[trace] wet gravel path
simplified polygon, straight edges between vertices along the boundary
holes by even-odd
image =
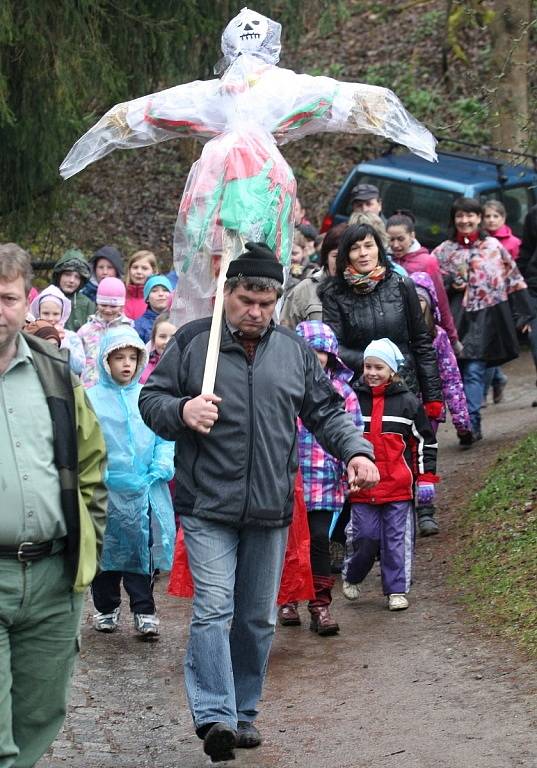
[[[340,636],[322,639],[309,631],[305,605],[301,610],[304,622],[301,627],[277,629],[258,725],[266,740],[259,750],[238,751],[235,767],[289,768],[535,768],[537,764],[537,664],[524,661],[513,649],[491,638],[465,616],[445,582],[454,543],[453,520],[462,513],[461,500],[479,484],[479,477],[507,441],[537,426],[535,374],[528,353],[504,369],[510,378],[503,403],[484,410],[484,441],[470,450],[460,451],[451,426],[440,429],[442,487],[439,506],[442,529],[440,536],[418,541],[416,576],[409,610],[395,615],[386,610],[377,569],[370,575],[359,603],[348,603],[335,589],[334,612],[341,626]],[[83,648],[64,729],[38,768],[78,767],[83,768],[198,768],[209,764],[193,731],[184,697],[182,663],[187,637],[189,603],[166,596],[164,578],[156,587],[162,630],[161,640],[154,644],[142,644],[134,635],[131,619],[125,609],[120,632],[110,636],[99,635],[91,629],[89,600],[82,632]]]

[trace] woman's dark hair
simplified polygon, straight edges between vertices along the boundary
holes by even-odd
[[[328,254],[333,250],[339,248],[341,237],[348,227],[347,223],[343,222],[332,227],[327,231],[323,239],[320,250],[319,263],[320,266],[326,269],[328,266]]]
[[[391,216],[388,220],[386,224],[386,230],[391,226],[403,226],[408,234],[415,231],[415,222],[408,216],[404,214],[397,214]]]
[[[450,213],[450,217],[448,229],[448,235],[450,240],[456,240],[457,230],[455,224],[455,217],[456,213],[462,211],[468,213],[475,213],[482,217],[483,213],[482,206],[478,199],[465,197],[459,197],[453,202]],[[484,240],[489,234],[480,226],[478,230],[479,238]]]
[[[380,265],[388,267],[388,263],[385,250],[379,234],[375,228],[367,224],[353,225],[347,228],[341,239],[336,260],[336,273],[340,281],[344,279],[344,272],[349,262],[349,253],[352,246],[355,242],[362,241],[369,235],[373,237],[377,246],[379,252],[379,256],[378,260]]]
[[[410,209],[406,209],[402,208],[401,209],[397,209],[393,212],[392,217],[397,215],[398,216],[405,216],[409,218],[415,225],[416,221],[416,217],[414,213]]]

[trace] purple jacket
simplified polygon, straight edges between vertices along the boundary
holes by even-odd
[[[433,282],[429,274],[422,272],[414,272],[410,276],[416,285],[428,292],[431,302],[431,308],[435,322],[435,335],[433,344],[436,354],[444,401],[450,412],[453,424],[458,433],[471,431],[471,425],[461,377],[456,358],[446,331],[439,324],[440,315],[437,296]],[[446,421],[445,409],[439,421]]]
[[[458,335],[455,326],[443,280],[438,262],[435,256],[431,255],[427,249],[415,241],[414,242],[417,247],[406,254],[401,259],[397,259],[397,263],[401,265],[407,272],[409,276],[416,272],[425,272],[431,277],[436,293],[440,317],[438,324],[442,326],[446,331],[450,340],[454,344],[458,339]]]
[[[299,419],[298,424],[298,453],[304,488],[304,499],[307,510],[326,510],[339,513],[344,503],[347,492],[346,474],[344,464],[326,452]],[[331,384],[345,401],[345,408],[352,416],[357,427],[363,432],[363,422],[357,396],[349,384],[354,374],[338,357],[338,343],[335,335],[331,328],[319,320],[300,322],[295,330],[313,350],[328,352],[329,362],[326,372]]]

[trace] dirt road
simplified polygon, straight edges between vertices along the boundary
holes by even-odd
[[[535,374],[528,355],[505,368],[510,380],[503,403],[484,410],[483,431],[486,439],[471,450],[460,451],[451,427],[440,429],[442,490],[440,500],[441,535],[418,542],[416,576],[409,610],[395,615],[386,611],[377,571],[371,574],[358,604],[345,602],[338,585],[333,609],[342,629],[338,637],[321,639],[309,631],[305,606],[302,627],[277,629],[258,725],[266,741],[257,751],[237,751],[236,768],[463,768],[533,768],[537,767],[537,664],[524,662],[511,648],[488,638],[464,616],[444,580],[453,543],[452,520],[463,511],[458,507],[506,441],[537,426]],[[128,612],[123,613],[121,631],[112,636],[100,636],[91,629],[89,602],[82,634],[83,649],[66,724],[48,757],[39,762],[39,768],[56,768],[63,765],[84,768],[198,768],[208,763],[193,732],[183,693],[182,662],[187,636],[189,603],[168,597],[162,580],[157,586],[157,600],[162,622],[162,641],[151,646],[136,640]]]

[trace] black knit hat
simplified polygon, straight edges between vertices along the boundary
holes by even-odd
[[[273,251],[264,242],[247,242],[245,245],[247,251],[235,259],[230,262],[226,275],[227,278],[240,277],[246,278],[251,277],[268,278],[273,279],[282,284],[284,280],[283,275],[283,267],[278,261]]]

